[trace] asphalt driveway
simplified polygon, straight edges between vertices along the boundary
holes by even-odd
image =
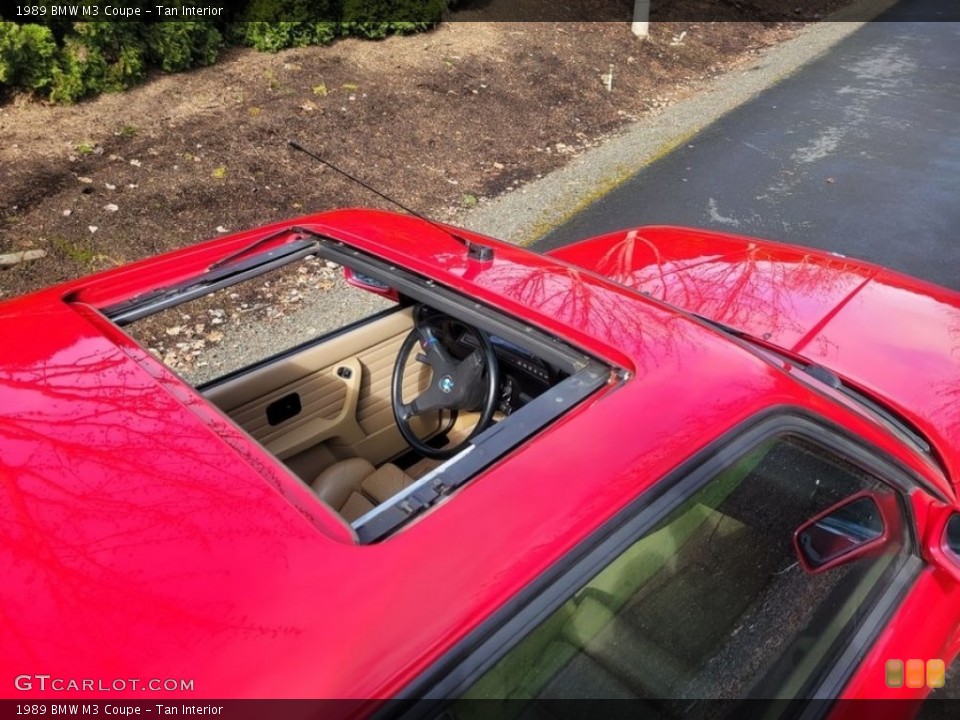
[[[535,243],[541,251],[598,233],[641,224],[680,224],[711,228],[813,246],[873,261],[960,290],[960,22],[914,22],[940,16],[960,21],[960,8],[947,15],[935,15],[944,4],[935,0],[904,0],[878,21],[865,26],[818,59],[719,120],[683,146],[647,168]]]

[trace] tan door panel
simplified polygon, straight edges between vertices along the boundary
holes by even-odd
[[[356,358],[349,358],[329,367],[325,368],[228,411],[231,418],[273,454],[283,460],[337,435],[348,435],[355,442],[361,439],[362,432],[356,422],[356,410],[360,388],[361,368]],[[272,403],[294,393],[298,395],[301,407],[298,414],[274,426],[267,421],[267,409]]]
[[[289,460],[323,442],[327,442],[339,457],[361,456],[378,465],[407,448],[396,427],[390,403],[390,386],[394,362],[404,339],[413,327],[412,310],[405,309],[369,322],[360,327],[212,388],[205,395],[270,451],[282,459]],[[404,397],[412,397],[427,386],[430,378],[430,368],[412,359],[405,368]],[[275,425],[268,423],[266,410],[272,403],[294,393],[299,396],[301,409],[299,413]],[[414,426],[425,434],[437,428],[438,420],[432,419]]]
[[[340,362],[333,368],[327,368],[308,377],[305,382],[312,383],[318,379],[328,381],[328,387],[339,382],[339,386],[330,399],[318,394],[318,399],[305,403],[300,414],[276,426],[266,439],[260,441],[267,449],[281,459],[285,459],[334,437],[342,437],[358,443],[362,438],[362,432],[357,422],[357,407],[360,391],[361,368],[356,358],[349,358]],[[338,408],[332,418],[326,415],[333,408]],[[306,421],[298,421],[302,415],[308,416]],[[276,395],[283,397],[286,389]]]
[[[233,411],[243,405],[322,369],[331,367],[344,358],[357,357],[387,338],[399,336],[398,345],[413,326],[411,309],[405,309],[372,321],[352,331],[345,333],[259,368],[205,391],[205,396],[225,412],[232,415]]]
[[[384,462],[406,449],[407,445],[397,429],[392,407],[391,392],[393,367],[403,341],[410,332],[407,330],[371,348],[359,358],[364,369],[357,420],[365,435],[359,443],[345,442],[338,439],[331,444],[338,455],[355,455],[366,458],[375,464]],[[432,377],[432,372],[428,366],[415,360],[416,354],[420,352],[419,345],[415,345],[408,358],[405,367],[403,387],[403,399],[408,402],[426,389]],[[414,418],[411,423],[414,432],[422,438],[439,430],[439,413]]]

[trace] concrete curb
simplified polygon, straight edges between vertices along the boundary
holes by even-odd
[[[647,115],[621,132],[603,140],[601,144],[586,151],[567,165],[514,191],[485,202],[454,222],[472,230],[522,245],[529,245],[591,204],[728,113],[820,56],[864,25],[865,21],[850,22],[846,18],[875,17],[895,4],[898,0],[861,0],[836,13],[827,21],[811,25],[798,36],[767,51],[755,64],[729,72],[703,83],[696,95],[658,112]]]

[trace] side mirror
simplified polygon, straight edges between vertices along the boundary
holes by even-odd
[[[899,526],[899,513],[894,496],[865,491],[852,496],[836,504],[802,525],[794,532],[793,541],[798,558],[805,571],[809,573],[819,573],[848,562],[864,557],[885,546],[891,539],[898,536],[893,529]]]
[[[396,302],[399,302],[399,296],[396,290],[388,285],[377,279],[357,272],[347,267],[344,267],[344,276],[345,280],[348,284],[388,298]]]

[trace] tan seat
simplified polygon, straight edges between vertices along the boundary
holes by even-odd
[[[411,478],[395,465],[389,463],[376,468],[367,460],[360,458],[354,458],[338,462],[325,470],[310,484],[317,496],[341,514],[348,522],[352,522],[414,482]]]

